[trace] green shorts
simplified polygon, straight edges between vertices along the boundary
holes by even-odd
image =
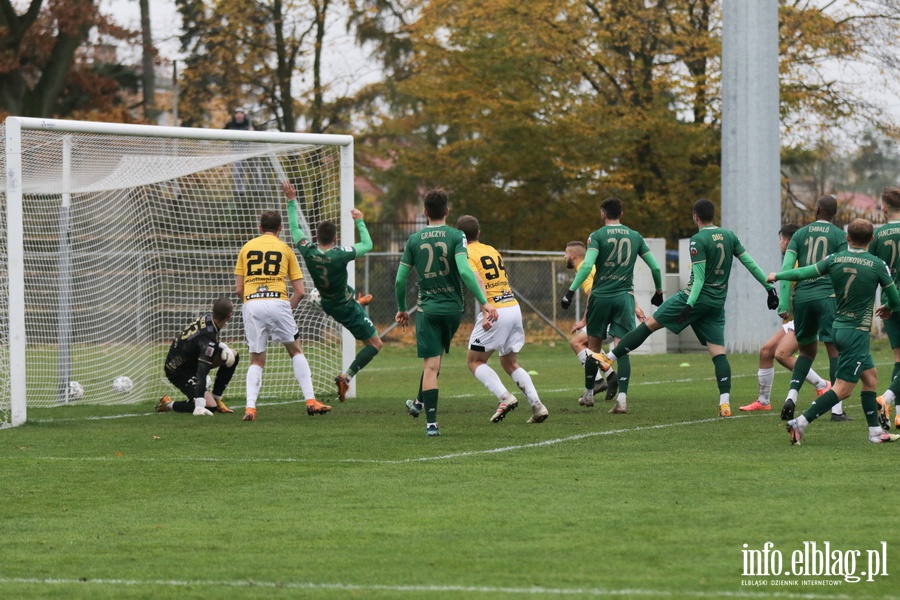
[[[836,302],[833,297],[794,303],[795,332],[797,340],[800,345],[810,344],[818,340],[824,342],[833,342],[832,325],[835,318]]]
[[[416,315],[416,327],[417,357],[422,358],[428,358],[440,356],[445,352],[449,353],[451,342],[461,322],[462,313],[448,314],[429,314],[417,310]]]
[[[344,327],[351,332],[355,339],[364,341],[377,336],[377,330],[361,305],[356,300],[332,304],[323,301],[322,306],[323,311],[334,319]]]
[[[606,339],[607,335],[620,339],[627,333],[635,328],[636,324],[634,312],[635,308],[635,303],[633,295],[627,293],[614,296],[596,297],[591,295],[587,313],[586,329],[589,336],[601,339]]]
[[[862,373],[867,370],[875,368],[870,349],[870,332],[853,329],[834,329],[834,341],[839,353],[835,377],[842,380],[852,383],[858,382]]]
[[[694,306],[687,320],[683,323],[678,323],[678,318],[682,310],[687,303],[688,295],[683,291],[668,298],[656,311],[653,315],[654,320],[670,331],[677,334],[690,325],[702,345],[709,343],[724,346],[725,316],[725,310],[723,306],[705,304],[699,300]]]
[[[892,313],[892,316],[888,319],[883,321],[884,330],[889,340],[891,348],[894,349],[900,347],[900,313]]]

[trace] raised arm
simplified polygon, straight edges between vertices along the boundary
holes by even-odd
[[[363,213],[357,209],[351,209],[351,215],[353,219],[360,237],[360,241],[354,244],[353,247],[356,252],[356,256],[358,257],[372,250],[373,246],[373,242],[363,219]]]
[[[296,211],[296,191],[292,184],[288,181],[282,181],[282,188],[288,200],[287,208],[290,232],[294,245],[299,245],[306,237],[300,226]]]

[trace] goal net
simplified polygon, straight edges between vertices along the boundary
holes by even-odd
[[[11,117],[0,128],[6,145],[1,156],[7,182],[0,190],[3,219],[0,240],[0,427],[20,424],[26,420],[26,407],[52,407],[71,403],[110,404],[151,403],[165,394],[181,395],[164,377],[163,365],[170,341],[222,294],[236,300],[236,314],[220,337],[243,356],[241,365],[224,398],[243,399],[247,354],[238,299],[234,295],[234,267],[241,245],[258,234],[259,213],[267,209],[280,209],[285,223],[281,238],[290,244],[286,205],[280,182],[286,178],[296,186],[302,226],[308,235],[325,218],[338,223],[341,239],[352,244],[353,169],[351,136],[212,130],[30,119]],[[333,395],[333,378],[353,359],[354,339],[310,302],[303,301],[295,312],[304,352],[310,363],[317,395]],[[276,346],[265,369],[261,399],[303,400],[286,353]],[[135,383],[129,392],[114,390],[113,380],[125,375]],[[312,283],[300,258],[307,286]]]

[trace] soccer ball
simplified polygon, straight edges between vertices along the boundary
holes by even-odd
[[[123,375],[115,378],[113,382],[113,389],[117,392],[122,394],[126,394],[131,392],[134,386],[133,381],[128,377]]]
[[[68,388],[68,400],[78,400],[83,398],[84,392],[84,388],[79,382],[75,381],[70,381]]]
[[[321,308],[321,297],[319,291],[314,287],[307,290],[306,295],[307,301],[318,308]]]

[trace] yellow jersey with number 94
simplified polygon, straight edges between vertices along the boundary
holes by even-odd
[[[486,294],[489,304],[496,308],[511,306],[518,303],[510,287],[506,271],[500,253],[492,246],[478,242],[469,242],[468,247],[468,260],[474,272],[479,275],[485,286]]]
[[[304,278],[294,251],[278,237],[268,234],[263,234],[247,242],[240,251],[235,268],[234,274],[244,276],[244,295],[242,300],[246,302],[257,299],[288,299],[286,280],[292,281]]]

